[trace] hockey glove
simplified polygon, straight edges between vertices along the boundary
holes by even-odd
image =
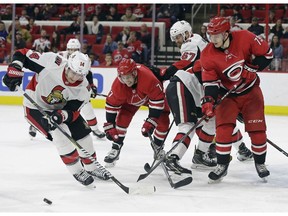
[[[258,67],[250,64],[244,64],[242,74],[241,72],[241,77],[245,79],[245,80],[249,82],[250,81],[254,80],[257,76],[256,72],[257,72]]]
[[[156,118],[150,118],[148,117],[145,121],[143,125],[141,130],[142,134],[144,137],[148,137],[148,133],[151,134],[152,134],[154,130],[157,126]]]
[[[91,98],[96,98],[97,94],[97,88],[93,83],[91,86],[92,93],[91,91]]]
[[[15,91],[16,87],[21,85],[23,76],[24,76],[24,73],[21,68],[18,64],[13,63],[8,66],[7,72],[4,77],[3,80],[4,84],[8,87],[10,91]]]
[[[58,124],[58,125],[62,123],[72,122],[71,121],[73,117],[71,116],[73,115],[71,111],[61,110],[56,110],[52,112],[51,117],[51,121],[53,121],[53,122]]]
[[[215,115],[213,105],[214,107],[215,100],[210,96],[206,96],[201,99],[202,111],[202,113],[207,116],[208,119],[213,117]]]
[[[108,123],[104,123],[103,129],[104,129],[107,139],[115,142],[118,141],[119,137],[119,135],[117,129],[115,128],[115,124],[107,122]]]

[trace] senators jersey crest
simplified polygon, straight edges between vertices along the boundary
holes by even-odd
[[[66,102],[66,101],[63,96],[62,92],[65,88],[59,85],[55,87],[51,90],[51,92],[47,97],[43,96],[41,96],[42,100],[46,102],[46,103],[50,105],[59,104],[65,104]]]

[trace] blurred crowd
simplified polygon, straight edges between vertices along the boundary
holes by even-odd
[[[116,66],[123,57],[132,57],[137,63],[149,64],[151,51],[151,28],[144,23],[152,21],[152,4],[84,4],[84,10],[85,11],[83,32],[84,36],[82,43],[81,51],[89,55],[92,60],[92,66]],[[81,8],[81,4],[16,4],[16,12],[14,45],[15,49],[24,48],[31,48],[40,52],[44,52],[51,51],[56,52],[65,50],[67,41],[71,38],[76,38],[80,39]],[[271,70],[281,70],[283,58],[288,58],[288,27],[284,28],[282,23],[287,23],[288,19],[288,9],[287,4],[271,4],[269,10],[269,23],[273,25],[268,31],[269,33],[268,40],[271,47],[274,51],[275,58],[270,67]],[[238,23],[250,23],[248,30],[261,37],[265,38],[265,28],[260,24],[265,22],[265,4],[224,4],[220,6],[220,16],[224,16],[230,19],[231,31],[241,30],[243,28]],[[12,4],[0,4],[0,63],[9,63],[12,39],[12,25],[5,26],[4,20],[12,20]],[[156,4],[156,21],[161,21],[166,23],[166,33],[169,33],[169,29],[176,21],[185,19],[185,13],[191,13],[191,4]],[[38,25],[34,23],[39,20],[60,21],[71,21],[70,26],[60,26]],[[204,25],[199,29],[193,29],[194,32],[199,33],[205,40],[209,41],[209,37],[206,26]],[[123,27],[102,25],[100,21],[123,21]],[[138,27],[127,26],[126,21],[133,22],[144,22]],[[158,28],[155,33],[156,38],[153,49],[158,50]],[[86,21],[91,21],[92,25],[87,26]]]
[[[151,28],[148,28],[146,24],[142,24],[141,27],[132,29],[128,26],[124,26],[121,30],[112,31],[108,26],[104,26],[98,21],[120,21],[127,22],[152,21],[152,4],[84,4],[85,17],[83,33],[85,37],[82,44],[82,52],[95,57],[95,64],[112,66],[117,65],[121,56],[132,57],[136,62],[148,64],[151,50]],[[16,4],[15,38],[14,43],[15,49],[26,47],[34,49],[40,52],[52,51],[56,52],[66,49],[65,45],[71,37],[79,38],[80,31],[81,11],[81,4]],[[12,26],[5,26],[4,20],[12,20],[12,4],[0,4],[0,45],[2,52],[0,49],[0,63],[9,63],[11,46]],[[189,10],[186,4],[156,4],[157,21],[165,21],[167,30],[175,22],[183,19],[184,11]],[[39,20],[60,21],[71,21],[71,25],[58,27],[52,26],[39,26],[34,23]],[[89,29],[85,21],[93,21],[92,25]],[[108,63],[111,56],[112,56],[112,64]],[[157,49],[157,39],[154,47]]]

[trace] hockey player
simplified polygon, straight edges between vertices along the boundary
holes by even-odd
[[[103,138],[105,137],[105,133],[99,130],[98,126],[98,122],[96,117],[91,103],[86,103],[81,110],[81,112],[84,116],[88,124],[91,128],[94,135],[99,138]],[[81,45],[78,39],[74,38],[73,38],[68,41],[66,48],[67,48],[66,51],[62,51],[58,53],[66,59],[68,59],[71,54],[76,51],[80,51],[81,47]],[[97,96],[97,87],[94,85],[93,80],[92,73],[90,70],[86,77],[90,85],[91,89],[91,97],[94,98]],[[36,135],[36,129],[31,125],[29,128],[29,133],[31,137],[35,137]]]
[[[166,135],[169,127],[169,108],[167,103],[165,100],[165,96],[162,83],[155,77],[149,68],[141,64],[136,64],[133,59],[122,59],[117,68],[118,76],[113,83],[110,91],[106,100],[106,119],[107,121],[104,125],[106,136],[109,140],[113,141],[111,150],[105,158],[106,166],[114,166],[119,157],[120,151],[123,146],[126,132],[129,125],[135,113],[136,113],[140,106],[144,105],[149,107],[149,114],[142,127],[142,131],[143,136],[147,137],[149,132],[152,135],[155,128],[154,139],[157,150],[159,150]]]
[[[175,42],[180,49],[181,56],[181,60],[175,63],[166,70],[162,70],[160,79],[166,80],[170,79],[170,82],[166,90],[166,96],[171,110],[172,110],[175,121],[178,128],[178,132],[173,141],[173,144],[177,143],[189,130],[197,121],[202,116],[200,100],[204,96],[201,77],[201,68],[199,60],[201,51],[206,47],[207,43],[199,34],[192,34],[192,26],[187,22],[183,20],[175,23],[170,30],[170,36],[172,41]],[[196,132],[199,138],[199,142],[194,154],[192,161],[192,168],[207,168],[216,166],[216,155],[209,152],[209,148],[213,140],[215,133],[215,118],[201,124],[196,130]],[[173,167],[177,167],[181,170],[186,170],[180,167],[178,161],[182,158],[189,146],[190,142],[194,135],[193,131],[183,142],[178,145],[169,157],[170,160],[166,160],[166,165],[172,169]],[[235,145],[238,150],[238,154],[237,158],[240,160],[245,160],[252,157],[252,153],[242,142],[242,136],[239,130],[235,129],[233,138]]]
[[[25,92],[52,117],[49,119],[45,118],[33,104],[25,98],[23,100],[25,116],[28,122],[35,127],[50,140],[54,142],[60,156],[65,165],[76,180],[86,186],[92,184],[95,176],[106,181],[109,177],[105,171],[97,168],[95,164],[82,151],[78,151],[72,144],[60,131],[51,125],[50,121],[57,123],[91,155],[96,159],[96,154],[93,145],[92,139],[90,135],[91,129],[87,127],[87,124],[80,114],[80,110],[85,103],[89,103],[90,93],[90,86],[88,82],[85,78],[90,68],[90,60],[88,56],[77,51],[70,55],[68,60],[58,54],[50,52],[40,54],[35,51],[27,49],[21,49],[15,51],[12,62],[9,66],[3,80],[5,84],[11,91],[15,91],[16,87],[21,84],[24,73],[21,69],[24,67],[37,73],[27,87]]]
[[[266,167],[265,162],[267,146],[266,141],[266,128],[264,112],[264,102],[262,92],[259,86],[259,78],[256,72],[262,70],[269,65],[273,57],[273,54],[266,41],[245,30],[230,32],[230,21],[223,17],[214,17],[208,25],[208,31],[211,41],[202,52],[201,57],[201,64],[203,68],[202,77],[205,90],[205,95],[202,100],[202,112],[209,117],[216,115],[216,139],[217,165],[214,171],[210,172],[208,176],[211,182],[220,180],[226,175],[230,160],[230,155],[232,143],[232,133],[236,123],[237,115],[241,112],[244,118],[245,128],[251,138],[253,156],[257,172],[260,178],[265,178],[270,174]],[[224,94],[235,85],[237,86],[236,90],[232,92],[232,95],[221,102],[214,111],[213,107],[218,96]],[[254,60],[251,56],[255,56]]]

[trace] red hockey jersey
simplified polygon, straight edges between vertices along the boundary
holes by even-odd
[[[144,105],[149,107],[149,116],[157,118],[159,117],[164,108],[164,99],[165,95],[163,91],[163,85],[146,66],[137,63],[137,83],[134,87],[129,87],[121,82],[117,77],[113,83],[110,91],[106,100],[106,112],[114,115],[120,110],[122,105],[126,103],[136,106],[140,106]]]
[[[211,86],[215,86],[221,87],[227,90],[231,89],[235,85],[240,85],[235,93],[241,93],[250,88],[254,85],[257,79],[245,81],[241,76],[242,71],[245,64],[252,64],[252,57],[257,56],[263,56],[267,59],[272,59],[273,55],[272,51],[269,47],[268,43],[261,38],[250,32],[245,30],[241,31],[231,32],[230,45],[227,49],[223,50],[218,49],[214,47],[213,43],[209,43],[206,47],[202,52],[200,61],[203,69],[202,75],[202,79],[204,87]]]

